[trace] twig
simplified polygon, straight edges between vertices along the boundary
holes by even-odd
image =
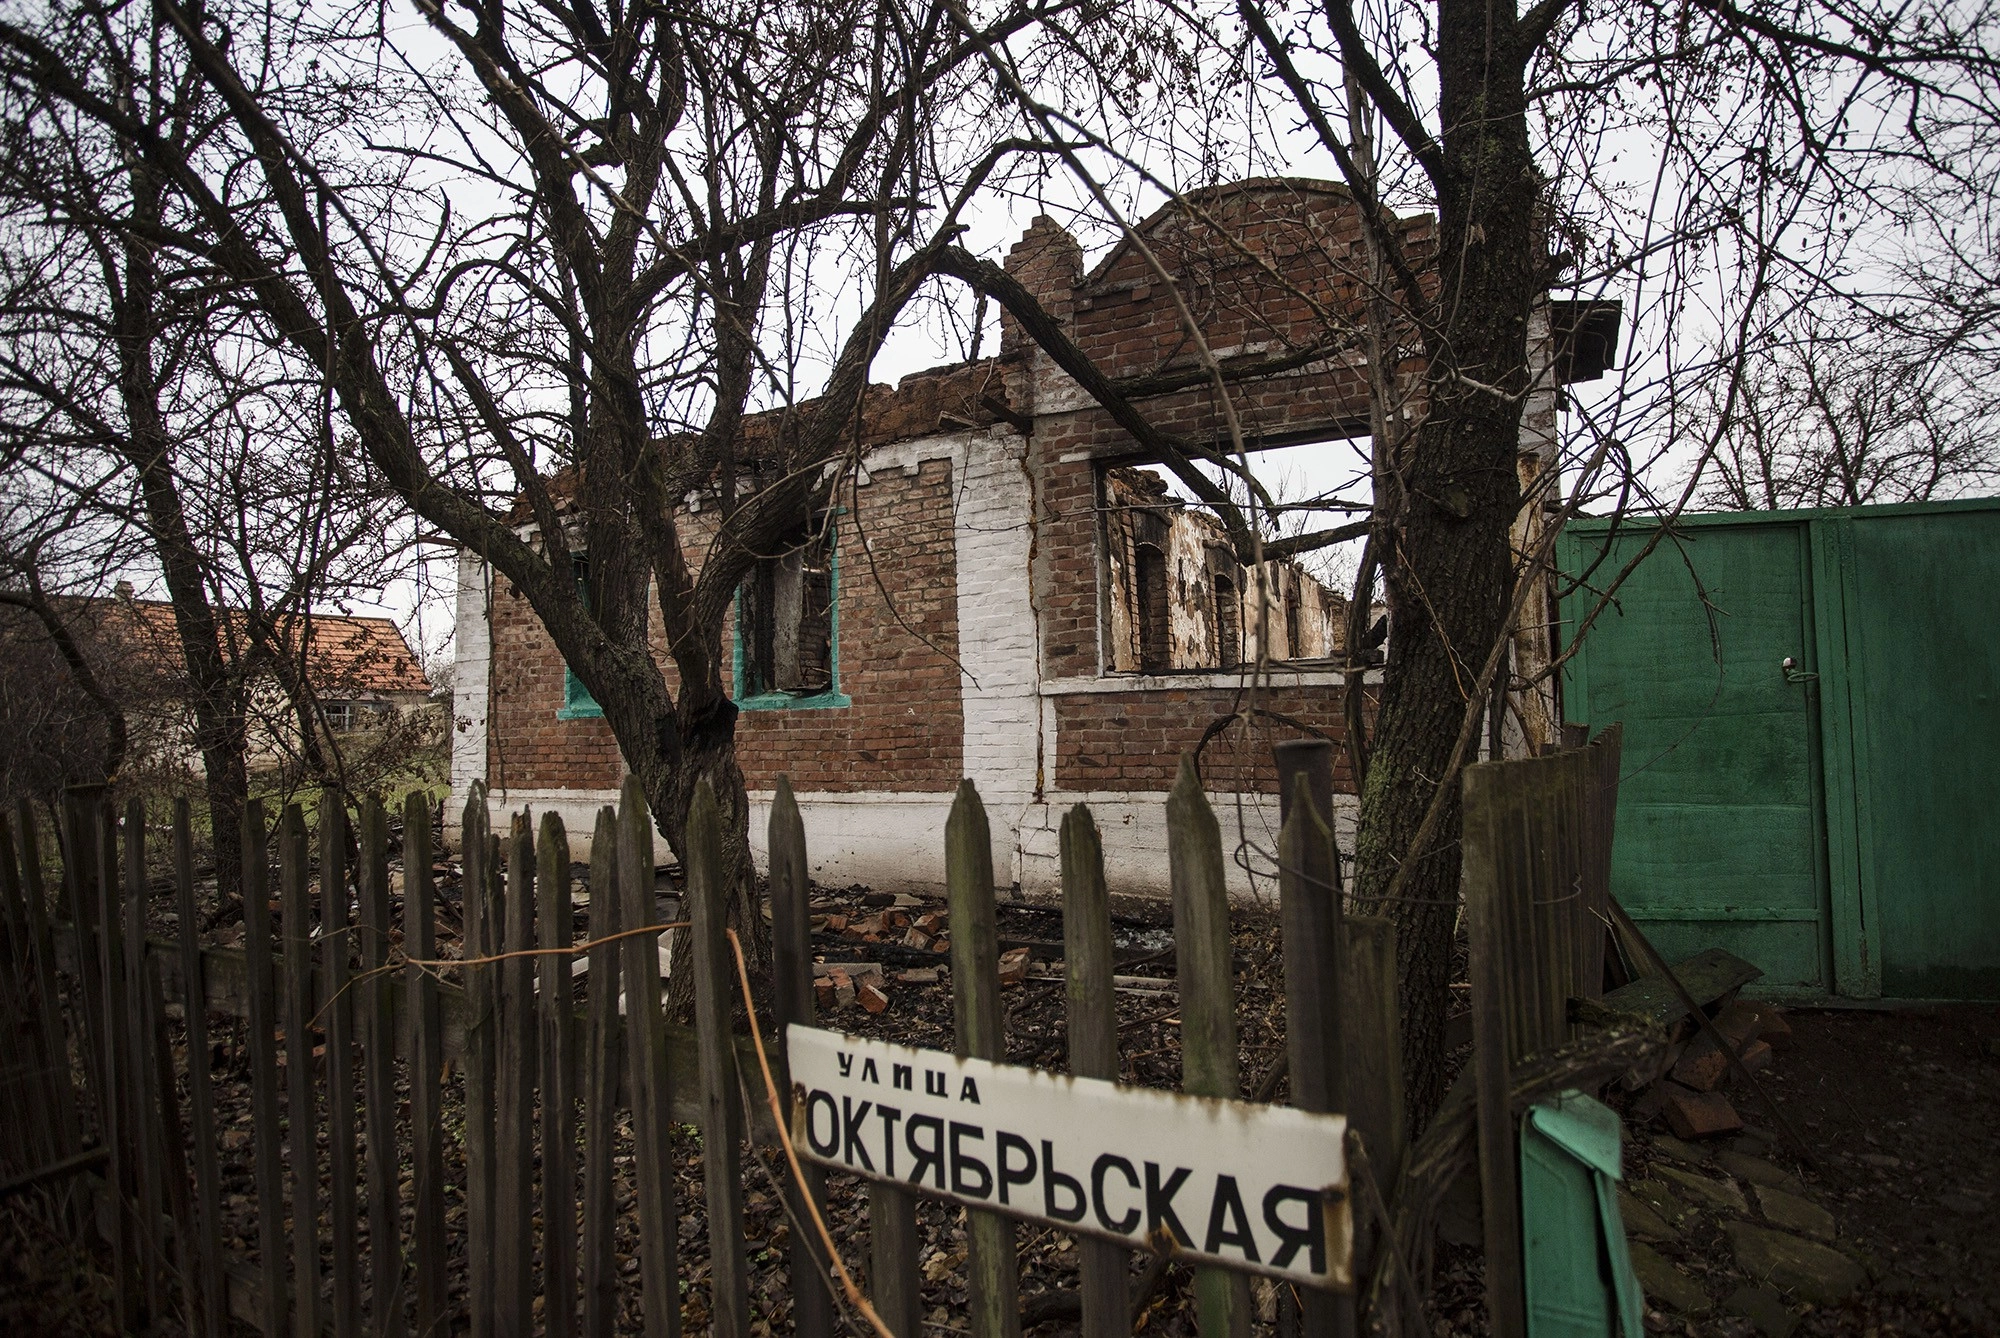
[[[1289,1051],[1282,1051],[1261,1078],[1251,1098],[1255,1103],[1268,1103],[1288,1071],[1289,1065]]]
[[[1414,1277],[1403,1254],[1389,1209],[1365,1148],[1365,1143],[1360,1131],[1350,1126],[1346,1131],[1345,1148],[1349,1168],[1350,1202],[1356,1185],[1366,1190],[1370,1214],[1377,1220],[1380,1233],[1378,1250],[1386,1253],[1393,1264],[1397,1280],[1403,1287],[1405,1300],[1411,1305],[1410,1317],[1420,1320],[1423,1313],[1423,1298],[1417,1290]],[[1351,1279],[1357,1295],[1361,1292],[1362,1280],[1358,1277]],[[1374,1264],[1379,1270],[1381,1263],[1379,1255]]]
[[[1152,1251],[1148,1266],[1134,1285],[1131,1294],[1130,1313],[1135,1320],[1160,1287],[1174,1258],[1176,1245],[1171,1234],[1164,1225],[1156,1229],[1149,1241]]]
[[[62,1179],[91,1169],[106,1160],[109,1151],[102,1147],[96,1147],[62,1160],[24,1173],[0,1182],[0,1199],[5,1199],[17,1193],[48,1181]]]
[[[1150,1024],[1166,1021],[1173,1018],[1182,1010],[1177,1005],[1157,1014],[1146,1016],[1119,1024],[1119,1031],[1124,1031]]]
[[[651,924],[603,935],[569,947],[521,949],[480,957],[451,959],[436,958],[422,959],[399,955],[382,966],[355,974],[313,1014],[308,1026],[316,1027],[328,1008],[346,992],[375,977],[399,972],[410,965],[438,977],[445,969],[497,964],[516,959],[544,956],[582,957],[598,947],[631,937],[688,928],[692,921],[676,921],[662,924]]]

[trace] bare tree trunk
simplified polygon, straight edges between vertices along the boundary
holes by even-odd
[[[126,270],[122,286],[114,273],[106,275],[117,323],[121,393],[128,431],[117,444],[139,477],[147,529],[162,567],[172,606],[185,669],[196,744],[203,763],[218,884],[218,912],[241,895],[240,845],[242,817],[247,800],[246,725],[241,682],[224,655],[217,615],[208,598],[203,557],[194,544],[170,455],[170,439],[160,407],[155,355],[157,284],[154,260],[145,243],[129,239],[124,248]],[[134,217],[156,226],[162,210],[154,174],[134,161],[131,167]]]
[[[772,960],[771,928],[763,913],[749,841],[749,806],[746,784],[733,747],[736,709],[725,697],[719,709],[681,731],[679,765],[653,767],[654,775],[640,774],[661,832],[677,855],[685,851],[685,817],[697,785],[706,779],[715,793],[721,828],[722,883],[729,891],[728,924],[738,935],[753,988],[761,996],[767,991]],[[688,958],[688,936],[684,932],[675,936],[671,975],[666,994],[670,1017],[685,1021],[691,1017],[693,1002],[692,966]]]
[[[1440,328],[1428,338],[1427,413],[1389,498],[1391,541],[1382,558],[1392,629],[1376,730],[1363,792],[1356,855],[1356,895],[1372,913],[1402,875],[1388,912],[1398,921],[1406,1088],[1412,1132],[1426,1125],[1444,1094],[1444,1037],[1460,871],[1457,777],[1447,772],[1488,651],[1503,633],[1512,577],[1509,530],[1521,502],[1516,466],[1522,393],[1526,386],[1526,325],[1538,278],[1534,224],[1538,187],[1529,148],[1519,61],[1471,0],[1448,0],[1441,12],[1439,60],[1443,132],[1439,201]],[[1442,778],[1450,790],[1435,836],[1423,851],[1410,848]]]

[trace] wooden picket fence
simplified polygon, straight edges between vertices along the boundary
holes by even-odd
[[[806,843],[797,805],[781,779],[769,826],[773,1025],[741,1035],[743,990],[728,928],[713,796],[697,794],[683,857],[694,1025],[673,1024],[663,1013],[653,822],[635,781],[596,819],[587,889],[588,941],[576,944],[568,836],[556,814],[491,831],[483,791],[464,810],[461,897],[440,903],[428,802],[414,794],[402,808],[400,897],[391,883],[389,815],[371,798],[352,815],[329,792],[313,833],[296,805],[278,815],[273,862],[261,805],[245,815],[243,946],[200,942],[187,806],[176,807],[170,849],[177,936],[149,938],[145,815],[135,801],[120,821],[100,792],[74,792],[62,817],[63,879],[51,901],[29,812],[0,830],[7,988],[0,992],[0,1153],[8,1186],[69,1181],[92,1186],[90,1215],[111,1244],[123,1332],[176,1313],[191,1332],[218,1334],[231,1314],[274,1336],[445,1335],[614,1334],[623,1307],[639,1311],[647,1338],[678,1334],[682,1324],[681,1225],[669,1138],[676,1123],[700,1129],[710,1331],[747,1338],[753,1326],[742,1209],[745,1146],[782,1141],[784,1024],[815,1021]],[[1304,1109],[1347,1112],[1356,1190],[1356,1293],[1395,1248],[1384,1240],[1404,1150],[1394,936],[1389,920],[1344,915],[1331,827],[1331,760],[1324,744],[1282,747],[1281,905],[1290,1099]],[[1184,1091],[1241,1098],[1223,834],[1187,762],[1167,804]],[[860,1278],[881,1328],[898,1338],[923,1332],[917,1199],[911,1189],[868,1184],[869,1259],[834,1260],[813,1224],[827,1173],[807,1163],[786,1178],[794,1332],[864,1331],[841,1269]],[[962,784],[945,830],[954,1036],[961,1055],[1004,1060],[991,839],[980,796]],[[1063,819],[1061,853],[1069,1071],[1086,1077],[1119,1076],[1110,915],[1097,828],[1081,805]],[[238,1030],[248,1053],[255,1262],[226,1255],[213,1042]],[[982,1338],[1021,1332],[1013,1220],[976,1209],[967,1214],[967,1326]],[[1092,1337],[1132,1332],[1129,1250],[1079,1239],[1082,1332]],[[1205,1336],[1247,1333],[1252,1297],[1244,1274],[1202,1267],[1194,1287]],[[1353,1333],[1355,1296],[1281,1286],[1281,1330]],[[636,1201],[637,1276],[616,1264],[621,1178]],[[1579,860],[1601,797],[1578,785],[1565,803]],[[1588,952],[1572,952],[1558,989],[1583,988]],[[439,956],[440,917],[463,928],[456,958]]]

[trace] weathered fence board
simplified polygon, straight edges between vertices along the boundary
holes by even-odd
[[[364,1045],[362,1071],[365,1111],[370,1273],[370,1323],[374,1334],[385,1335],[401,1328],[403,1320],[402,1251],[395,1063],[397,1044],[394,983],[389,962],[391,914],[387,848],[387,818],[379,799],[369,796],[360,808],[361,851],[357,869],[358,944],[364,977],[350,1003],[360,1021],[359,1033]],[[406,861],[406,896],[410,876]],[[428,861],[421,872],[428,877]]]
[[[403,934],[405,951],[415,964],[408,967],[409,1083],[411,1098],[412,1241],[411,1259],[415,1284],[415,1333],[428,1334],[444,1332],[448,1313],[441,1076],[444,1054],[437,983],[426,963],[436,958],[436,902],[429,810],[421,795],[411,795],[405,805]],[[375,1296],[372,1314],[378,1333],[394,1332],[389,1305],[383,1295],[385,1263],[379,1253],[372,1261]],[[388,980],[376,1015],[389,1010]],[[400,1275],[400,1258],[387,1262]],[[371,1037],[371,1044],[386,1043],[388,1037]]]
[[[666,1062],[658,955],[661,941],[649,934],[635,934],[624,942],[625,1025],[631,1082],[644,1321],[647,1338],[676,1338],[680,1329],[677,1265],[677,1218],[668,1110],[672,1086]],[[639,930],[659,923],[654,892],[653,825],[638,779],[628,776],[622,792],[618,826],[618,880],[623,926]]]
[[[1232,1098],[1241,1096],[1230,926],[1220,828],[1202,792],[1191,756],[1183,756],[1177,781],[1168,800],[1168,828],[1177,979],[1182,1018],[1183,1090],[1193,1095]],[[1244,1338],[1251,1316],[1248,1282],[1241,1274],[1206,1266],[1195,1275],[1202,1338]]]
[[[262,1276],[260,1295],[264,1307],[260,1325],[270,1338],[286,1333],[290,1313],[283,1233],[283,1177],[278,1108],[275,999],[264,807],[260,800],[246,805],[242,829],[244,936],[246,977],[246,1041],[251,1053],[254,1181],[258,1204],[259,1263]]]
[[[0,1036],[0,1099],[14,1109],[33,1112],[34,1088],[41,1084],[39,1042],[26,1024],[32,1005],[27,977],[32,968],[26,932],[26,913],[21,894],[11,834],[5,816],[0,814],[0,969],[6,973],[0,980]],[[10,1172],[52,1161],[44,1131],[33,1118],[8,1121],[0,1130],[0,1157]]]
[[[104,1118],[109,1111],[106,1084],[108,1059],[104,1029],[104,987],[96,946],[99,929],[96,908],[98,797],[102,787],[74,787],[65,797],[63,811],[64,895],[76,936],[73,942],[74,971],[81,995],[83,1068],[93,1108]],[[110,1147],[111,1135],[109,1128],[104,1129],[104,1146]]]
[[[35,815],[24,797],[17,808],[22,889],[32,937],[45,1052],[53,1091],[54,1155],[59,1158],[75,1157],[81,1144],[77,1105],[70,1081],[71,1059],[68,1037],[61,1015],[56,962],[51,929],[51,909],[44,881],[41,853]]]
[[[325,1002],[318,1012],[324,1023],[328,1103],[328,1214],[332,1252],[332,1294],[330,1310],[335,1338],[357,1338],[361,1330],[357,1182],[358,1143],[354,1104],[336,1095],[354,1092],[354,1003],[349,991],[354,930],[349,911],[346,862],[348,825],[344,799],[331,787],[321,791],[319,806],[319,879]],[[370,848],[364,834],[360,850]]]
[[[493,1311],[495,1300],[493,1221],[496,1206],[498,1166],[494,1124],[495,1086],[494,1016],[496,1007],[492,967],[482,964],[462,967],[466,1006],[463,1135],[466,1172],[467,1300],[473,1338],[493,1338]],[[499,872],[489,831],[484,787],[474,786],[463,817],[461,902],[463,958],[470,963],[494,954],[498,944]]]
[[[1347,916],[1343,922],[1346,952],[1343,1006],[1345,1108],[1352,1138],[1360,1138],[1377,1193],[1386,1199],[1400,1172],[1406,1139],[1395,922],[1383,917]],[[1372,1275],[1379,1246],[1379,1232],[1372,1214],[1358,1200],[1355,1205],[1355,1274],[1358,1279]]]
[[[535,859],[527,815],[516,814],[510,830],[503,919],[498,950],[508,958],[495,966],[498,988],[495,1020],[497,1192],[494,1218],[496,1335],[500,1338],[527,1338],[531,1329],[535,1224],[534,1109],[538,1037],[534,1014],[532,957],[516,955],[534,949]]]
[[[1100,836],[1088,809],[1079,803],[1064,816],[1059,835],[1063,914],[1067,1041],[1070,1070],[1075,1076],[1114,1080],[1118,1078],[1118,1023],[1114,990],[1113,942]],[[1131,1304],[1128,1290],[1129,1252],[1108,1242],[1079,1237],[1079,1293],[1083,1338],[1110,1338],[1132,1332]]]
[[[110,1151],[110,1182],[116,1226],[113,1242],[113,1266],[120,1323],[128,1331],[145,1323],[140,1273],[145,1255],[135,1203],[138,1193],[138,1151],[134,1129],[139,1091],[133,1052],[135,1037],[130,1024],[130,990],[125,970],[122,902],[118,887],[117,825],[108,797],[99,799],[96,878],[97,960],[104,991],[102,1009],[106,1144]]]
[[[151,1029],[148,1039],[151,1047],[153,1090],[164,1095],[158,1107],[148,1113],[156,1121],[163,1153],[162,1161],[167,1217],[171,1230],[171,1267],[178,1273],[182,1292],[183,1315],[192,1318],[200,1315],[200,1283],[193,1253],[194,1216],[188,1177],[186,1134],[175,1093],[173,1049],[167,1023],[165,997],[155,959],[140,956]]]
[[[1345,944],[1337,860],[1328,811],[1322,813],[1310,769],[1297,771],[1283,818],[1279,843],[1281,917],[1291,1105],[1321,1114],[1347,1110],[1344,1029]],[[1307,1334],[1345,1336],[1354,1333],[1353,1298],[1310,1291],[1298,1298]]]
[[[318,1211],[319,1170],[313,1020],[315,1015],[313,949],[309,904],[306,834],[301,808],[289,803],[282,812],[279,839],[282,938],[285,973],[284,1006],[286,1083],[286,1145],[292,1190],[290,1208],[293,1231],[293,1319],[296,1338],[320,1338],[320,1273]]]
[[[147,1261],[167,1259],[167,1251],[159,1233],[166,1205],[163,1133],[157,1116],[161,1105],[151,1050],[154,1035],[147,983],[146,923],[147,883],[144,855],[144,804],[135,797],[128,800],[123,828],[124,883],[121,932],[127,996],[125,1046],[129,1069],[130,1100],[126,1108],[132,1122],[129,1145],[134,1161],[133,1204],[135,1236],[141,1268],[146,1317],[162,1315],[164,1269],[147,1266]]]
[[[538,848],[537,905],[537,1014],[540,1037],[541,1200],[544,1324],[547,1334],[569,1334],[574,1330],[576,1310],[576,1241],[575,1003],[570,957],[573,915],[569,847],[562,823],[555,813],[543,814]]]
[[[774,1012],[780,1038],[790,1024],[813,1025],[817,1015],[813,989],[809,893],[803,821],[787,777],[779,776],[768,821],[768,877],[772,909],[774,968]],[[791,1232],[790,1257],[794,1332],[802,1338],[831,1338],[834,1323],[829,1264],[816,1233],[801,1229]],[[810,1220],[805,1199],[825,1201],[825,1174],[816,1164],[803,1165],[803,1184],[786,1185],[789,1216],[801,1227]],[[899,1334],[909,1331],[906,1314],[885,1321]],[[788,1083],[782,1093],[790,1117],[791,1091]],[[882,1308],[879,1284],[876,1306]]]
[[[592,941],[588,959],[589,1017],[588,1066],[584,1089],[583,1324],[584,1338],[610,1338],[616,1323],[618,1274],[613,1248],[615,1113],[623,1039],[619,1021],[623,948],[610,940],[622,926],[617,876],[619,860],[618,835],[615,811],[608,806],[600,809],[595,826],[589,882],[589,919]]]
[[[189,804],[185,798],[176,798],[173,815],[173,855],[184,1016],[186,1026],[196,1211],[195,1242],[200,1277],[202,1331],[210,1338],[218,1338],[223,1325],[224,1287],[221,1265],[220,1180],[207,1022],[206,984],[194,900],[193,850]],[[67,1096],[67,1081],[61,1087]]]
[[[705,780],[698,782],[690,806],[686,834],[687,900],[691,910],[690,959],[693,973],[695,1020],[703,1110],[702,1156],[710,1259],[710,1331],[725,1338],[748,1338],[750,1327],[747,1267],[745,1262],[740,1148],[742,1123],[730,1029],[735,976],[727,930],[730,889],[723,884],[718,816],[713,788]]]
[[[1509,1209],[1483,1212],[1488,1321],[1496,1338],[1514,1338],[1526,1332],[1520,1216],[1510,1207],[1518,1202],[1517,1130],[1509,1096],[1513,1072],[1531,1060],[1554,1052],[1571,1037],[1572,999],[1587,999],[1601,992],[1611,836],[1610,805],[1614,806],[1620,737],[1614,729],[1587,746],[1527,759],[1484,763],[1467,768],[1462,780],[1464,877],[1472,1012],[1480,1188],[1483,1205],[1509,1205]]]
[[[983,806],[970,780],[962,782],[947,822],[946,849],[956,1053],[974,1058],[1004,1060],[1005,1046],[998,974],[998,946],[990,829]],[[1017,1338],[1020,1328],[1015,1222],[1006,1217],[979,1209],[967,1212],[970,1324],[972,1338]]]

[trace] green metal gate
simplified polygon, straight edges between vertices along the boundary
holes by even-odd
[[[2000,998],[2000,580],[2000,499],[1821,511],[1685,516],[1635,569],[1583,640],[1564,677],[1565,718],[1594,729],[1623,720],[1625,750],[1612,889],[1670,957],[1718,943],[1763,968],[1768,992],[1795,997]],[[1563,619],[1571,636],[1602,590],[1655,537],[1652,526],[1583,519],[1562,535]]]

